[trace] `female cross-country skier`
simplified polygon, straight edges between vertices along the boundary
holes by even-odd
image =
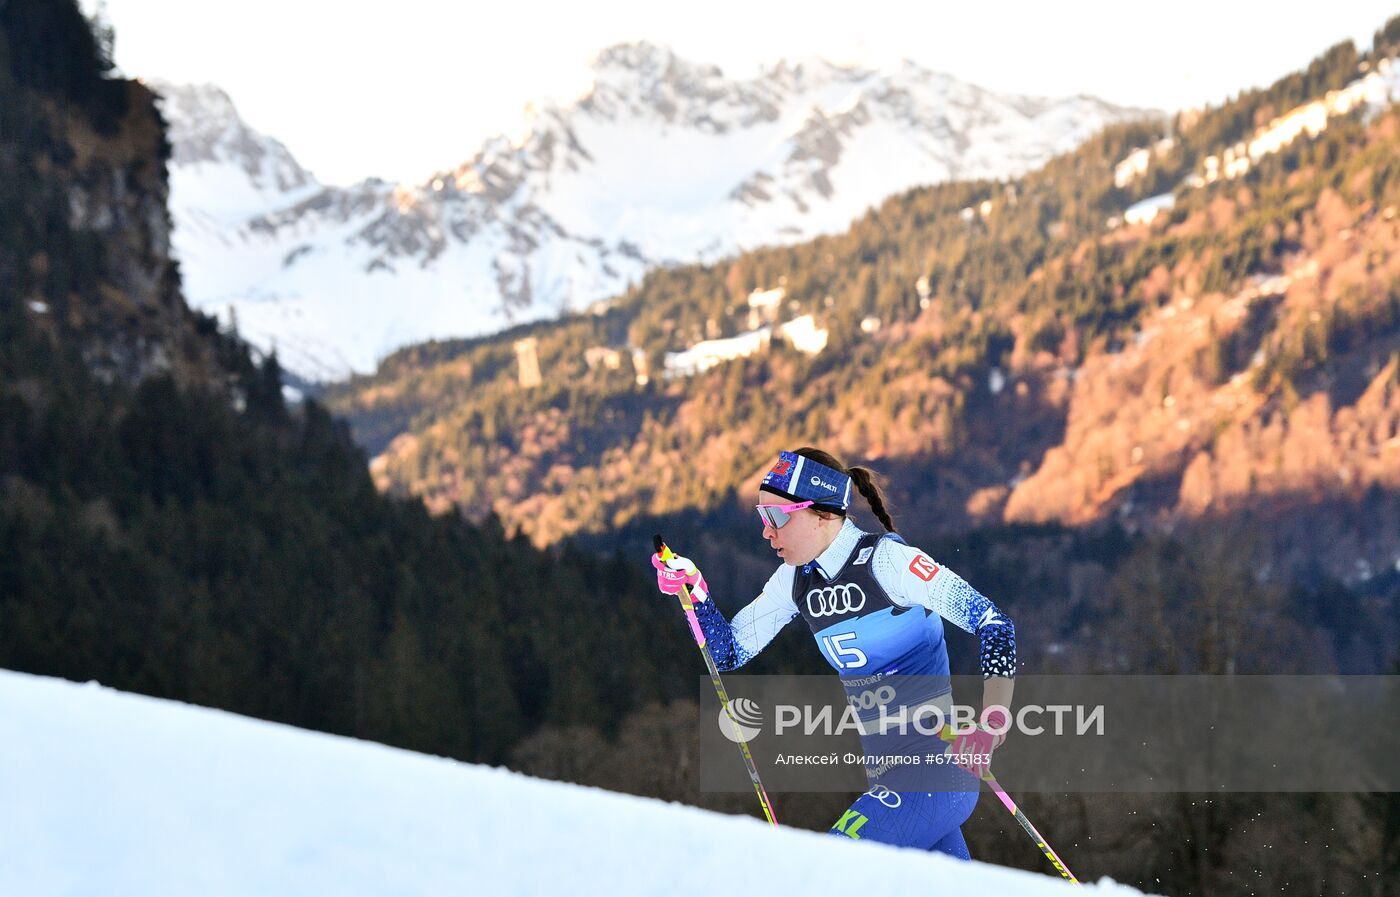
[[[945,756],[963,758],[973,775],[950,764],[922,768],[914,778],[891,778],[891,770],[866,768],[872,785],[831,828],[830,834],[937,851],[964,859],[970,858],[960,826],[973,813],[980,779],[1007,727],[1016,662],[1013,622],[961,578],[900,538],[869,469],[845,466],[828,453],[809,447],[782,453],[759,487],[757,507],[765,538],[783,561],[757,598],[727,622],[709,599],[705,580],[690,559],[652,557],[661,591],[672,595],[687,585],[716,665],[722,670],[736,669],[758,654],[787,623],[801,614],[810,627],[824,657],[839,673],[853,706],[869,707],[862,695],[879,694],[887,720],[905,712],[936,707],[944,715],[952,709],[951,686],[942,619],[978,636],[984,684],[982,726],[962,728]],[[909,753],[893,745],[915,745],[918,752],[943,750],[946,742],[908,726],[890,741],[872,713],[862,712],[862,746],[867,756]],[[866,534],[847,517],[853,484],[887,532]]]

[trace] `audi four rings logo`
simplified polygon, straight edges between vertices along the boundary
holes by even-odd
[[[828,616],[835,616],[858,611],[864,607],[866,596],[862,589],[857,584],[841,584],[811,590],[805,595],[809,616],[816,618]]]

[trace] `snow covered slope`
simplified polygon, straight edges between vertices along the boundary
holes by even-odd
[[[173,128],[172,195],[176,247],[191,304],[227,316],[234,308],[240,330],[265,349],[276,343],[286,366],[306,376],[325,378],[371,369],[379,357],[402,345],[431,338],[486,333],[514,322],[552,316],[615,295],[655,264],[712,260],[757,245],[798,241],[843,229],[869,207],[911,186],[961,178],[1011,176],[1032,169],[1113,121],[1144,114],[1083,96],[1059,100],[994,94],[907,62],[880,70],[837,66],[819,60],[779,65],[750,80],[730,80],[718,68],[686,62],[665,49],[641,42],[605,49],[593,63],[593,88],[574,102],[533,107],[520,137],[492,139],[462,165],[408,186],[371,180],[346,188],[318,185],[276,141],[251,131],[219,90],[155,83]]]
[[[38,897],[62,894],[142,895],[436,895],[654,895],[712,897],[715,885],[694,866],[694,845],[703,844],[725,864],[707,869],[733,883],[737,894],[851,894],[865,892],[877,867],[880,895],[951,893],[1042,895],[1075,893],[1057,878],[795,830],[770,830],[762,821],[531,778],[495,768],[475,766],[87,685],[0,670],[0,893]],[[1137,891],[1102,881],[1096,893],[1130,895]]]

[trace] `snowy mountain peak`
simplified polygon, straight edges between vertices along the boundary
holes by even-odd
[[[902,190],[955,178],[1013,177],[1073,148],[1108,123],[1145,113],[1088,99],[1055,100],[994,94],[906,60],[875,68],[808,59],[780,62],[747,79],[730,79],[716,66],[687,61],[663,46],[642,42],[609,46],[594,59],[592,87],[574,102],[534,104],[520,136],[491,138],[460,165],[409,186],[366,182],[351,188],[322,187],[275,141],[246,126],[219,90],[161,85],[175,149],[171,172],[175,240],[191,303],[236,318],[243,333],[264,349],[276,344],[285,367],[316,380],[372,369],[380,357],[410,342],[483,333],[589,305],[619,293],[654,265],[714,260],[752,246],[798,241],[842,230],[871,206]]]
[[[717,75],[721,74],[719,68],[712,66],[698,67],[679,59],[671,49],[644,40],[617,44],[603,49],[596,54],[590,66],[597,75],[612,72],[636,75],[644,79],[657,80],[668,76],[677,69],[705,68]]]
[[[645,42],[612,46],[598,54],[593,63],[593,84],[591,90],[564,112],[605,121],[635,120],[690,127],[713,133],[722,133],[735,124],[753,119],[755,111],[772,113],[771,98],[753,84],[728,79],[718,66],[691,62],[681,58],[668,49]]]
[[[232,164],[242,168],[254,186],[262,191],[289,192],[314,184],[315,178],[299,164],[283,144],[252,129],[241,118],[232,100],[223,90],[213,85],[178,85],[162,81],[153,81],[148,85],[160,98],[161,111],[167,121],[173,152],[171,162],[177,166],[189,166],[201,163]]]
[[[872,64],[868,61],[854,62],[836,62],[820,56],[811,55],[793,59],[783,59],[761,71],[760,79],[792,90],[809,89],[832,83],[856,84],[873,78],[898,76],[901,66]],[[926,70],[910,62],[914,70],[927,74]]]

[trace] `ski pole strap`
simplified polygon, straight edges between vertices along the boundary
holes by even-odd
[[[702,650],[706,648],[706,638],[695,611],[694,605],[688,587],[682,586],[678,596],[693,635],[697,644]],[[676,556],[657,536],[658,546],[657,550],[663,562]]]
[[[739,745],[748,773],[768,822],[776,828],[778,824],[769,798],[761,782],[757,768],[746,740],[743,739],[729,709],[730,699],[720,677],[718,668],[708,647],[694,610],[694,605],[688,589],[682,584],[678,596],[706,664],[713,685],[733,731],[733,738]],[[659,535],[654,536],[656,551],[663,561],[675,556]]]
[[[989,770],[982,778],[1003,804],[1065,879],[1076,884],[1082,884],[1067,867],[1013,800],[999,784]],[[939,737],[946,742],[951,742],[957,737],[951,727],[945,724],[939,731]]]

